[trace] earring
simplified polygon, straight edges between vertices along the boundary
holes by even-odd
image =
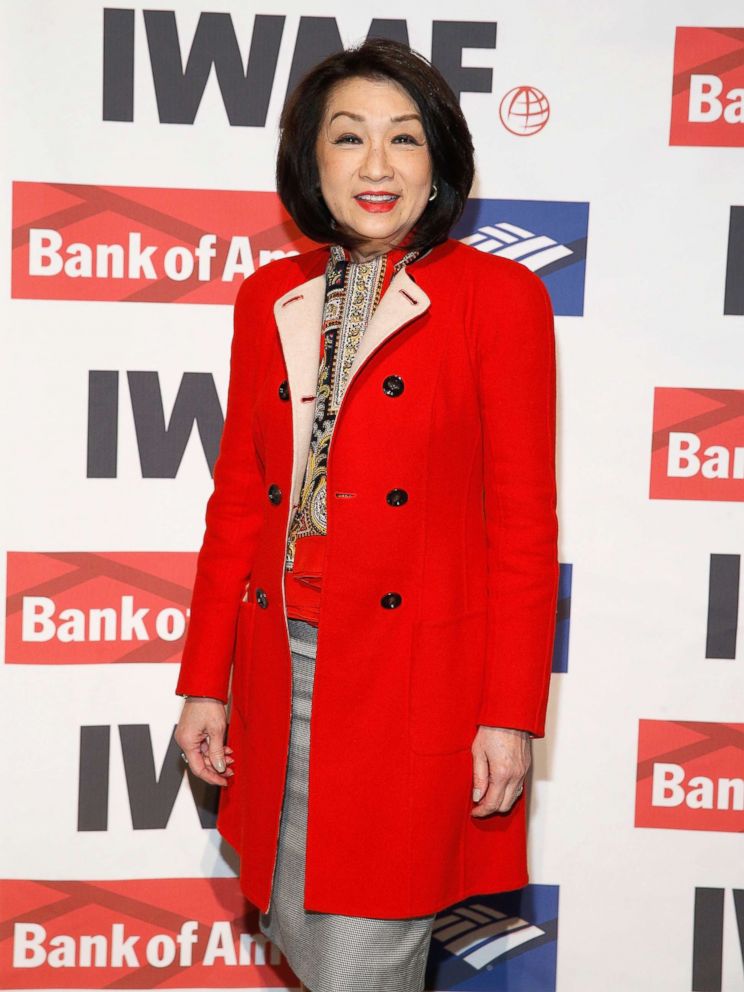
[[[438,191],[436,184],[433,184],[432,188],[433,192],[432,193],[427,200],[431,201],[436,198]]]

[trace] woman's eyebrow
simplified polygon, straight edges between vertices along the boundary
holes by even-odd
[[[346,116],[358,122],[362,122],[366,119],[361,115],[347,111],[341,110],[334,113],[329,120],[329,124],[333,122],[338,116]],[[391,117],[390,120],[395,123],[410,120],[421,120],[420,115],[416,113],[409,113]]]

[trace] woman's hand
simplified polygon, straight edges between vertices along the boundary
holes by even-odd
[[[208,783],[223,786],[228,785],[228,777],[235,773],[228,766],[235,760],[231,757],[232,749],[224,745],[226,728],[226,709],[223,702],[207,700],[186,700],[174,736],[177,743],[188,761],[189,766],[194,775]]]
[[[472,746],[473,764],[473,801],[478,804],[471,810],[471,815],[483,817],[495,812],[508,812],[522,793],[524,780],[531,763],[531,740],[528,732],[514,729],[484,726],[480,725]]]

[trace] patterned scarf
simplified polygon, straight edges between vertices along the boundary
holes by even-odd
[[[337,412],[344,393],[355,354],[367,325],[392,277],[404,266],[413,263],[423,253],[417,250],[405,251],[398,247],[364,262],[353,262],[344,246],[332,244],[326,271],[326,289],[322,320],[322,350],[319,367],[315,409],[309,452],[298,506],[290,528],[285,567],[293,570],[295,541],[301,537],[326,534],[326,469],[329,446]]]

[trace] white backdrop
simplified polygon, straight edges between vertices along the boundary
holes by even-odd
[[[574,566],[567,673],[553,675],[547,738],[536,743],[531,799],[530,867],[532,883],[559,887],[557,981],[508,985],[509,991],[654,992],[692,988],[695,888],[724,889],[722,990],[744,990],[744,972],[731,890],[744,890],[743,817],[732,808],[715,829],[642,828],[634,825],[639,720],[744,724],[744,656],[705,659],[710,554],[744,554],[742,496],[664,499],[648,498],[655,387],[744,391],[744,319],[723,313],[730,208],[744,203],[744,122],[729,147],[669,146],[676,27],[744,27],[744,9],[734,0],[640,3],[458,3],[435,0],[405,6],[410,43],[428,56],[435,20],[498,22],[496,49],[465,49],[463,64],[493,68],[490,92],[461,95],[478,154],[474,198],[589,203],[584,316],[558,316],[560,561]],[[140,6],[135,11],[135,109],[133,122],[102,121],[102,10],[99,0],[4,4],[0,16],[3,139],[0,145],[0,238],[4,500],[1,544],[8,552],[194,552],[200,544],[211,479],[197,431],[193,431],[175,478],[143,478],[124,372],[158,370],[167,419],[184,372],[212,373],[224,409],[231,328],[230,306],[12,298],[11,285],[12,182],[271,192],[277,126],[300,16],[335,17],[345,44],[361,40],[369,28],[369,8],[286,0],[273,11],[287,16],[266,127],[230,127],[213,72],[193,125],[159,123]],[[0,692],[4,703],[4,816],[0,869],[9,896],[3,918],[35,920],[36,907],[16,902],[17,880],[171,879],[235,874],[216,831],[202,829],[184,784],[165,829],[133,829],[117,725],[149,725],[158,769],[181,707],[174,693],[178,658],[134,664],[14,663],[7,645]],[[120,371],[117,478],[86,478],[89,370]],[[80,726],[112,726],[107,830],[77,830]],[[513,86],[530,84],[550,98],[550,122],[532,138],[512,135],[498,122],[499,99]],[[174,4],[181,43],[187,49],[203,10],[229,11],[246,60],[257,7],[228,0],[216,6],[181,0]],[[2,987],[60,987],[60,981],[14,967],[5,956]],[[744,750],[722,756],[719,775],[744,776]],[[105,978],[69,972],[63,982],[98,988]],[[401,7],[381,0],[371,15],[395,19]],[[733,433],[744,444],[741,417]]]

